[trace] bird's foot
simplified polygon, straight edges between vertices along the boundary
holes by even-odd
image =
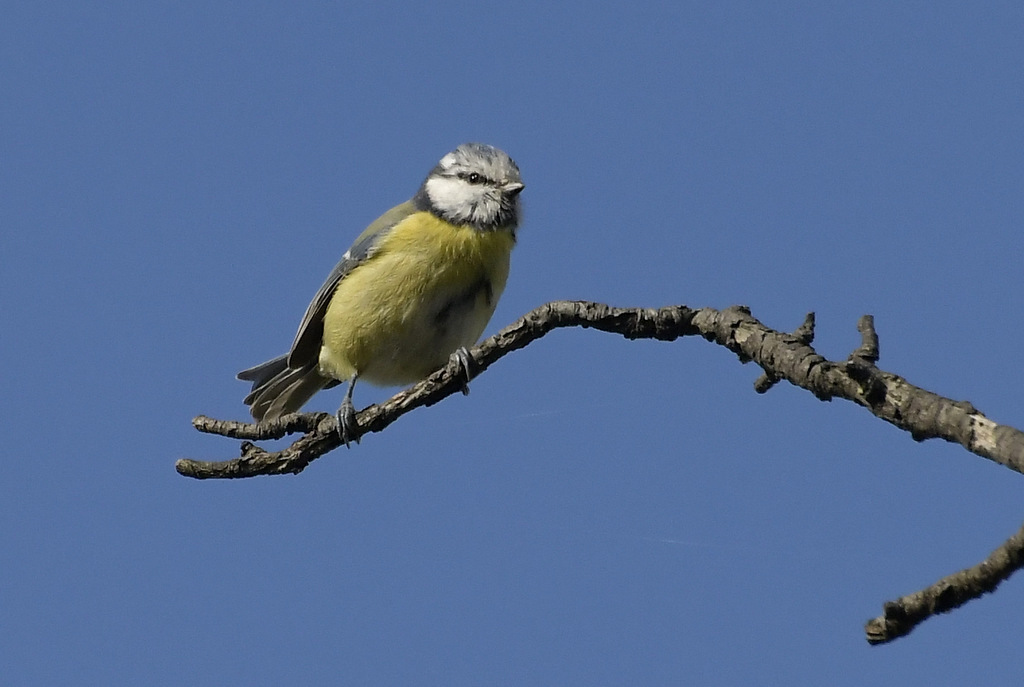
[[[456,375],[461,374],[465,380],[462,385],[461,390],[464,396],[469,394],[468,382],[472,380],[477,374],[477,366],[475,361],[469,353],[466,347],[461,347],[451,354],[451,360],[457,366]]]
[[[358,444],[360,439],[356,433],[358,428],[358,424],[355,410],[350,398],[347,395],[336,413],[339,437],[346,447],[350,449],[350,443],[355,436],[354,441]]]

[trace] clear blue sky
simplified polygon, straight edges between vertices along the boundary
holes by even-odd
[[[948,444],[919,443],[847,402],[822,403],[787,385],[760,397],[751,390],[759,371],[706,341],[633,342],[591,331],[560,331],[501,362],[472,384],[473,393],[412,414],[352,450],[330,453],[299,476],[202,483],[177,476],[175,458],[233,458],[238,443],[193,432],[192,415],[245,418],[236,371],[285,351],[308,301],[351,239],[380,212],[408,198],[438,158],[459,143],[477,139],[505,148],[522,166],[526,213],[508,287],[489,333],[549,299],[592,299],[619,305],[749,306],[766,325],[790,330],[816,310],[820,353],[842,359],[857,345],[856,318],[873,312],[881,338],[881,366],[935,392],[970,401],[996,421],[1024,426],[1022,227],[1024,220],[1024,6],[1020,2],[700,3],[248,3],[206,2],[7,2],[0,28],[0,325],[4,467],[0,485],[0,664],[8,684],[725,685],[1012,684],[1024,677],[1024,577],[889,646],[869,648],[861,628],[887,601],[982,559],[1024,521],[1022,477]],[[320,394],[310,408],[335,410],[341,391]],[[365,385],[355,395],[360,407],[389,395]]]

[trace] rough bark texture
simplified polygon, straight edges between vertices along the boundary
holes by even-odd
[[[504,356],[561,327],[593,328],[635,339],[673,340],[683,336],[701,336],[736,353],[742,362],[755,362],[764,370],[753,386],[762,394],[782,379],[809,391],[824,402],[839,397],[862,406],[876,416],[908,432],[917,441],[938,437],[961,445],[969,451],[1024,474],[1024,432],[992,422],[969,403],[945,398],[913,385],[897,375],[878,369],[878,339],[871,316],[863,316],[858,324],[862,342],[845,361],[829,361],[813,350],[814,317],[811,313],[793,334],[770,329],[752,317],[748,308],[736,306],[723,310],[674,306],[657,309],[616,308],[595,302],[551,302],[534,310],[472,350],[477,375]],[[201,431],[243,440],[240,457],[219,463],[180,459],[175,466],[180,474],[195,478],[235,478],[301,472],[310,462],[341,445],[334,416],[323,413],[295,413],[261,425],[196,417],[192,424]],[[875,645],[908,634],[917,624],[933,615],[946,612],[991,591],[1024,564],[1024,529],[1020,530],[981,563],[945,578],[928,588],[884,605],[884,614],[866,624],[867,640]],[[395,395],[384,404],[371,406],[359,413],[356,439],[368,433],[381,431],[411,409],[432,405],[464,388],[457,366],[451,364],[416,385]],[[303,435],[282,451],[268,452],[250,442],[278,438],[297,433]]]

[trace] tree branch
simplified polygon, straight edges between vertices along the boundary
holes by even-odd
[[[471,351],[479,374],[508,354],[560,327],[594,328],[633,339],[675,340],[680,337],[699,335],[736,353],[742,363],[754,361],[764,372],[755,382],[755,391],[765,393],[781,379],[809,391],[824,402],[839,397],[862,406],[877,417],[909,433],[917,442],[936,437],[961,445],[969,451],[1024,474],[1024,432],[990,421],[969,403],[948,399],[913,385],[897,375],[878,369],[878,338],[871,316],[863,316],[858,324],[862,342],[845,361],[829,361],[813,349],[814,313],[792,334],[770,329],[751,316],[749,309],[738,305],[724,310],[675,306],[657,309],[615,308],[595,302],[551,302],[530,312]],[[312,461],[341,445],[334,416],[324,413],[294,413],[270,422],[255,424],[196,417],[192,424],[201,431],[244,440],[239,458],[219,463],[180,459],[175,466],[181,475],[197,478],[235,478],[301,472]],[[1024,528],[979,565],[945,578],[931,587],[885,605],[885,614],[867,623],[867,641],[878,644],[906,634],[927,617],[950,610],[991,590],[1024,564]],[[431,405],[463,389],[458,369],[451,364],[381,404],[360,411],[354,438],[380,431],[414,408]],[[282,451],[268,452],[250,443],[297,433],[304,435]]]
[[[979,564],[946,577],[924,589],[891,602],[884,603],[884,614],[867,622],[865,627],[868,643],[881,644],[909,634],[916,626],[931,616],[952,611],[969,601],[994,591],[999,584],[1024,565],[1024,526]]]

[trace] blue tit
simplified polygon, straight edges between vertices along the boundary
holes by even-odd
[[[337,414],[339,431],[347,446],[357,423],[351,395],[358,378],[379,386],[407,385],[423,379],[455,356],[469,379],[471,360],[465,348],[476,343],[491,317],[506,283],[520,215],[519,195],[524,187],[517,165],[506,153],[487,144],[467,143],[446,154],[430,172],[412,199],[391,209],[367,227],[332,270],[306,310],[289,353],[238,373],[238,378],[253,383],[245,401],[257,422],[299,410],[316,392],[348,381],[348,388]]]

